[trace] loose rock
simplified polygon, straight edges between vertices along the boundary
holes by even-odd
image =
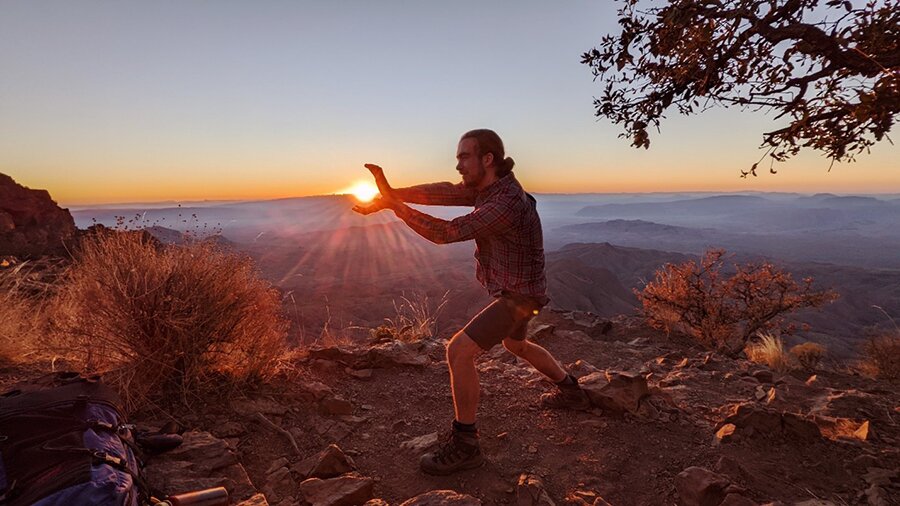
[[[329,479],[310,478],[300,483],[299,488],[303,499],[312,506],[352,506],[364,503],[373,498],[374,479],[351,474]]]
[[[461,494],[451,490],[434,490],[414,497],[400,504],[400,506],[481,506],[481,501],[476,498],[465,494]]]
[[[304,478],[312,478],[312,477],[325,479],[336,477],[357,470],[356,463],[348,456],[336,445],[331,444],[325,450],[311,457],[292,465],[291,470]]]
[[[580,383],[590,399],[592,403],[602,408],[620,412],[625,411],[637,413],[639,409],[641,399],[649,395],[649,390],[645,378],[638,374],[613,371],[608,371],[604,373],[597,372],[580,379]]]
[[[675,479],[676,490],[684,506],[718,506],[726,498],[726,490],[730,484],[729,480],[706,469],[698,467],[689,467],[677,475]]]
[[[517,506],[555,506],[555,502],[550,498],[540,477],[528,473],[520,475],[517,486]]]

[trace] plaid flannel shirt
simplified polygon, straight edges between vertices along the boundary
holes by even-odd
[[[472,212],[449,221],[428,215],[403,204],[395,205],[395,214],[421,236],[439,245],[475,239],[476,277],[491,295],[497,296],[506,291],[531,297],[543,304],[547,304],[542,231],[534,197],[527,194],[511,172],[479,192],[460,183],[432,183],[394,190],[395,197],[404,202],[428,205],[475,206]]]

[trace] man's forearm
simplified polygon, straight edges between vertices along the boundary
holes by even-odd
[[[455,184],[447,182],[430,183],[403,188],[397,188],[392,190],[392,196],[396,199],[404,202],[427,205],[468,206],[473,206],[475,199],[475,191],[460,184]]]
[[[399,201],[394,201],[390,205],[396,216],[405,222],[411,229],[424,238],[437,244],[443,244],[457,240],[452,236],[450,222],[426,214],[414,209]]]

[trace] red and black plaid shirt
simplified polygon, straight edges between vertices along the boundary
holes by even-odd
[[[442,244],[475,239],[476,277],[491,295],[497,296],[506,291],[535,298],[542,304],[547,304],[542,230],[535,199],[523,189],[511,172],[480,191],[467,187],[463,184],[443,183],[426,184],[395,190],[395,197],[405,202],[428,205],[475,206],[473,212],[449,221],[437,218],[401,204],[396,206],[395,213],[416,232],[433,243]]]

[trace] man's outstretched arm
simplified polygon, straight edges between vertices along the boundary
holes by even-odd
[[[475,190],[467,187],[463,183],[455,184],[447,182],[423,184],[404,188],[392,188],[388,182],[381,167],[374,164],[365,164],[374,177],[380,192],[384,197],[405,202],[428,205],[465,206],[475,206]]]
[[[501,234],[509,230],[514,224],[514,214],[512,208],[495,203],[489,203],[468,214],[448,221],[421,212],[410,207],[399,201],[393,201],[385,204],[414,231],[428,240],[438,244],[442,244],[470,240],[479,236]]]
[[[459,206],[475,206],[475,191],[461,183],[455,184],[448,182],[440,182],[438,183],[431,183],[396,189],[393,190],[395,199],[405,202],[417,204],[430,205]]]

